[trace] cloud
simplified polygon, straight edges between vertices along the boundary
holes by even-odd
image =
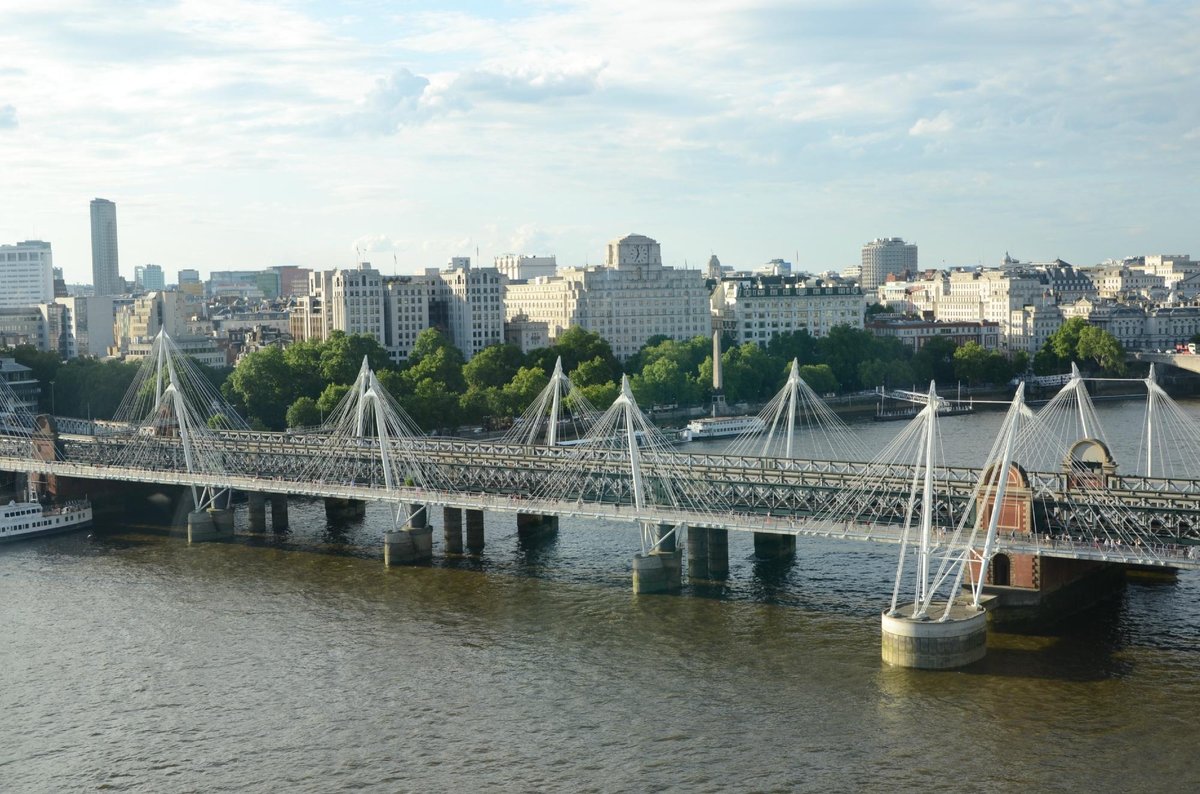
[[[0,129],[12,129],[18,127],[16,108],[10,104],[0,105]]]
[[[537,68],[497,69],[475,69],[464,72],[455,79],[447,89],[448,93],[472,99],[520,103],[537,103],[590,94],[598,90],[599,76],[605,65],[601,63],[582,67],[558,69]]]
[[[941,111],[935,116],[928,118],[922,118],[912,125],[908,131],[910,136],[927,136],[934,137],[944,135],[954,129],[954,122],[946,111]]]
[[[387,234],[362,235],[354,241],[351,247],[357,254],[378,253],[393,253],[406,248],[406,243],[395,240]]]

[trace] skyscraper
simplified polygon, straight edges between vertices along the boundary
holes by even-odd
[[[900,274],[907,270],[915,273],[918,264],[917,245],[907,243],[900,237],[874,239],[862,247],[861,272],[859,278],[864,298],[870,303],[878,301],[878,286],[885,282],[888,274]]]
[[[51,302],[54,297],[54,284],[51,246],[48,242],[33,240],[11,245],[0,245],[0,284],[4,285],[0,293],[0,307],[25,307]]]
[[[109,200],[97,198],[91,201],[91,228],[93,279],[94,290],[97,296],[121,295],[122,291],[119,274],[118,257],[118,248],[115,204]]]

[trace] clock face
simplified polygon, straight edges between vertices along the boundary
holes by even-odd
[[[636,246],[635,253],[635,262],[641,264],[647,263],[649,258],[649,246],[645,244]]]

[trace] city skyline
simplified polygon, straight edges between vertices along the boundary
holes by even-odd
[[[384,272],[412,273],[457,255],[556,254],[561,265],[600,264],[607,240],[631,231],[662,242],[664,264],[701,268],[713,252],[729,265],[752,266],[780,256],[804,270],[842,269],[857,262],[864,242],[896,235],[920,246],[922,267],[996,264],[1007,250],[1018,258],[1091,264],[1115,256],[1195,250],[1185,176],[1200,167],[1200,111],[1178,98],[1195,94],[1200,80],[1200,10],[1188,4],[1067,8],[1040,4],[919,4],[899,13],[886,4],[714,5],[698,15],[691,4],[418,4],[394,13],[372,3],[148,3],[115,18],[107,5],[71,2],[0,12],[0,39],[8,56],[0,74],[0,151],[10,182],[24,187],[0,197],[0,242],[47,239],[70,283],[90,281],[90,246],[86,202],[101,195],[121,205],[121,255],[127,280],[137,264],[162,263],[170,281],[180,268],[340,267],[365,259]]]

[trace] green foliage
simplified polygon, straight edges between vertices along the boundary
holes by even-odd
[[[800,376],[817,394],[824,395],[838,391],[838,383],[831,368],[826,364],[819,364],[815,365],[800,365],[798,372]]]
[[[411,393],[402,398],[401,403],[420,428],[428,432],[433,432],[457,427],[461,416],[458,395],[447,387],[445,383],[427,377],[415,383]]]
[[[772,357],[789,362],[795,358],[802,365],[818,362],[818,340],[810,334],[806,328],[796,331],[788,332],[774,336],[768,341],[767,350]]]
[[[103,361],[93,358],[79,358],[67,362],[59,367],[56,373],[53,399],[55,409],[59,415],[83,418],[111,419],[138,371],[138,364],[115,361]]]
[[[865,316],[868,319],[876,315],[881,314],[890,313],[891,309],[889,305],[878,302],[875,302],[866,307]]]
[[[463,377],[467,386],[476,388],[501,387],[514,378],[524,361],[524,355],[518,347],[508,344],[496,344],[482,350],[463,366]]]
[[[325,417],[331,415],[350,389],[350,385],[332,383],[326,386],[314,403],[318,413],[318,423]]]
[[[307,396],[303,396],[296,399],[289,407],[286,414],[286,422],[288,427],[296,428],[316,426],[321,423],[322,416],[315,400]]]
[[[561,357],[564,372],[571,373],[583,362],[600,358],[608,370],[608,376],[606,380],[619,381],[622,373],[622,368],[614,355],[608,342],[601,338],[598,333],[586,331],[578,326],[573,326],[559,336],[555,344],[547,348],[531,352],[528,358],[527,365],[540,367],[547,373],[552,372],[557,358]]]
[[[319,363],[320,375],[326,382],[341,383],[352,383],[357,376],[365,356],[372,369],[377,371],[390,366],[390,359],[387,352],[377,340],[367,334],[358,334],[348,335],[340,331],[334,331],[326,341],[319,346]]]
[[[280,348],[272,346],[255,352],[243,358],[223,386],[222,390],[226,397],[234,401],[245,410],[247,417],[258,418],[268,429],[283,430],[286,423],[286,409],[299,396],[296,382]]]
[[[936,337],[927,341],[912,357],[912,370],[913,380],[924,387],[931,379],[943,384],[949,384],[956,380],[954,357],[957,349],[956,343],[947,337]]]
[[[1098,327],[1088,324],[1084,318],[1074,317],[1066,322],[1053,334],[1049,337],[1034,359],[1034,370],[1039,374],[1051,374],[1065,372],[1073,361],[1083,365],[1091,364],[1105,374],[1122,375],[1125,371],[1125,352],[1119,342],[1109,333]]]
[[[208,418],[206,423],[207,427],[215,430],[230,429],[232,425],[228,417],[221,413],[217,413]]]
[[[600,384],[592,384],[580,387],[580,391],[592,406],[598,410],[603,411],[608,409],[616,399],[620,390],[619,385],[613,381]]]
[[[690,378],[679,362],[672,357],[664,356],[658,358],[644,368],[641,373],[634,375],[631,379],[631,388],[638,403],[647,408],[657,404],[689,404],[697,401],[699,389],[695,380]]]
[[[599,355],[589,360],[581,362],[578,366],[568,372],[568,376],[575,385],[581,388],[592,385],[601,385],[614,381],[611,364]]]

